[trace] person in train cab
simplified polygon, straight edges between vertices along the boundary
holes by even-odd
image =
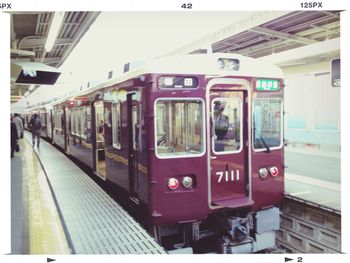
[[[37,146],[39,149],[40,141],[41,130],[42,126],[41,121],[37,113],[35,113],[31,119],[29,125],[32,132],[32,138],[33,148],[35,145],[35,138],[37,138]]]
[[[14,121],[14,119],[11,115],[11,123],[10,121],[11,127],[11,158],[15,157],[14,156],[14,152],[17,144],[18,137],[18,134],[16,125]]]
[[[15,113],[14,116],[13,120],[16,126],[18,135],[18,138],[23,138],[23,122],[21,118],[20,119],[19,114]]]
[[[225,105],[218,101],[217,100],[214,104],[214,111],[215,137],[216,135],[215,142],[215,151],[224,151],[224,145],[223,141],[228,131],[229,127],[229,117],[223,114],[224,108],[225,110]]]

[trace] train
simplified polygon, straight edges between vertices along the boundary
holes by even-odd
[[[190,248],[206,239],[215,237],[218,251],[222,253],[252,253],[276,247],[276,236],[280,226],[280,207],[284,194],[284,115],[283,100],[284,86],[283,73],[279,68],[256,59],[234,54],[215,53],[211,54],[191,54],[157,58],[125,73],[82,91],[74,96],[32,109],[24,116],[27,123],[34,112],[39,113],[43,126],[42,135],[66,153],[91,169],[95,175],[107,184],[120,189],[129,202],[142,209],[148,230],[160,244],[165,244],[166,240],[176,240],[169,247]]]

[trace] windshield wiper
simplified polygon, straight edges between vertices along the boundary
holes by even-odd
[[[267,153],[270,153],[271,151],[269,147],[261,135],[260,133],[259,135],[260,139],[263,144],[263,145],[266,149],[267,150],[263,152]]]

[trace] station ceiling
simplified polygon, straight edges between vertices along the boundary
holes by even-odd
[[[266,12],[257,12],[245,19],[236,22],[224,28],[220,31],[198,40],[183,47],[181,47],[166,55],[190,53],[203,53],[203,46],[210,46],[213,52],[219,52],[236,53],[255,58],[260,58],[286,51],[322,42],[340,37],[340,11],[302,11],[286,12],[268,11]],[[59,67],[65,60],[99,14],[99,12],[66,12],[63,24],[60,30],[53,49],[48,53],[44,53],[44,45],[51,21],[53,16],[53,12],[37,12],[25,13],[11,13],[11,62],[27,60],[41,62],[54,67]],[[307,61],[318,62],[339,56],[339,52],[332,52],[310,57]],[[11,95],[23,95],[29,86],[12,84]]]
[[[287,14],[266,23],[254,27],[245,31],[212,44],[213,52],[225,52],[236,53],[247,56],[257,58],[288,50],[323,41],[339,37],[340,35],[340,11],[296,11]]]
[[[44,47],[53,18],[54,12],[13,12],[10,14],[11,18],[11,63],[21,62],[25,61],[38,62],[57,68],[65,61],[79,41],[96,19],[100,12],[65,12],[63,22],[58,33],[54,46],[50,52],[46,52]],[[11,83],[11,96],[23,96],[30,86],[27,84],[21,84]]]

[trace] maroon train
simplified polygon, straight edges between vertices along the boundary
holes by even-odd
[[[219,243],[222,253],[241,253],[254,252],[275,246],[275,234],[279,227],[279,205],[282,201],[284,189],[283,86],[282,73],[278,68],[253,59],[231,54],[208,54],[203,55],[189,55],[160,58],[113,79],[84,91],[78,96],[36,111],[41,114],[46,136],[65,151],[89,167],[102,179],[121,188],[135,205],[146,208],[145,218],[154,237],[161,243],[169,236],[178,235],[182,247],[190,246],[209,236],[220,236]]]

